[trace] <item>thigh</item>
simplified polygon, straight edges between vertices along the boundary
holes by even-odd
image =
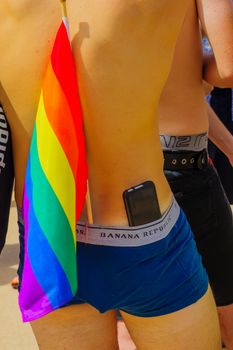
[[[233,304],[231,304],[226,306],[220,307],[217,308],[218,312],[220,325],[221,333],[222,338],[223,342],[227,348],[228,350],[233,349]]]
[[[122,350],[136,350],[136,347],[132,340],[128,331],[123,320],[118,320],[117,323],[118,335],[119,349]]]
[[[62,350],[66,349],[91,350],[118,350],[116,316],[115,311],[111,311],[101,314],[94,308],[86,303],[81,305],[73,305],[59,309],[35,321],[30,322],[40,350]]]
[[[221,345],[218,320],[216,309],[210,288],[209,288],[206,294],[196,303],[176,312],[170,314],[157,317],[145,318],[138,317],[122,312],[122,316],[136,346],[137,350],[171,350],[175,349],[184,350],[221,350]]]

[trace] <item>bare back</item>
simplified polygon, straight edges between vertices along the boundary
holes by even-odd
[[[208,131],[208,118],[205,104],[202,77],[203,54],[202,53],[201,36],[196,5],[196,1],[192,0],[191,4],[186,15],[184,24],[178,37],[171,71],[162,94],[159,107],[160,129],[160,134],[179,135],[191,135]]]
[[[157,107],[161,91],[168,74],[177,35],[180,29],[189,1],[180,0],[175,2],[173,0],[155,1],[150,0],[112,1],[70,1],[68,5],[73,51],[76,62],[81,99],[84,115],[84,122],[87,144],[87,151],[89,167],[89,177],[94,218],[95,222],[107,224],[127,224],[122,198],[122,191],[128,187],[148,179],[152,180],[156,185],[162,212],[166,209],[170,201],[171,193],[163,174],[163,161],[157,129]],[[21,204],[23,176],[25,170],[28,147],[34,121],[37,104],[45,70],[55,33],[60,21],[60,9],[56,2],[45,0],[43,5],[34,5],[29,1],[25,1],[25,8],[31,3],[26,21],[22,7],[19,12],[9,12],[7,5],[0,5],[5,18],[0,25],[0,34],[5,30],[5,35],[0,38],[0,49],[4,53],[0,69],[1,85],[2,85],[0,98],[5,108],[15,136],[15,146],[16,172],[21,173],[18,177],[18,204]],[[25,159],[20,156],[19,147],[24,151]],[[45,6],[48,12],[47,16],[44,10]],[[25,145],[24,149],[17,146]],[[15,55],[18,50],[21,55]],[[19,21],[21,26],[19,31]]]

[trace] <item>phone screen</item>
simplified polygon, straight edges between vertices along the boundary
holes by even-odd
[[[161,214],[155,187],[154,183],[151,181],[147,181],[135,186],[128,189],[123,192],[123,198],[125,206],[129,224],[129,226],[136,226],[141,225],[152,222],[161,218]]]

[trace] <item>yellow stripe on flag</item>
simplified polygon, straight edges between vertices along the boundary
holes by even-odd
[[[57,139],[55,134],[48,121],[44,106],[43,95],[41,95],[36,118],[37,130],[38,153],[42,168],[53,190],[61,204],[69,222],[74,237],[74,241],[76,241],[76,237],[75,207],[76,199],[75,186],[75,182],[73,174],[67,159],[60,144]]]

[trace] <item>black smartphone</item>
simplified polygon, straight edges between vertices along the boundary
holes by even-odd
[[[147,181],[137,185],[125,190],[123,193],[123,198],[128,219],[129,226],[136,226],[141,225],[152,222],[161,218],[161,214],[159,205],[155,186],[152,181]]]

